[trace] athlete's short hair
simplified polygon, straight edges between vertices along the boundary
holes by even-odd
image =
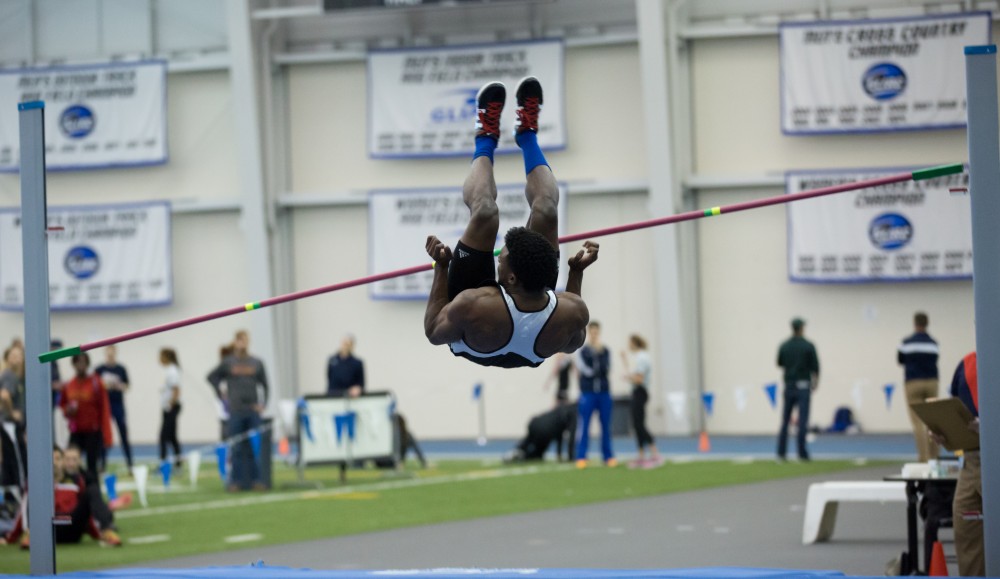
[[[558,276],[558,254],[556,250],[548,240],[540,234],[524,227],[513,227],[506,233],[504,241],[508,251],[508,262],[512,271],[525,289],[529,291],[541,291],[553,285]]]

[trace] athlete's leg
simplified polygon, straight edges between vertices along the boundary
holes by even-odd
[[[496,202],[497,193],[493,170],[493,154],[499,138],[500,114],[506,99],[506,89],[502,83],[491,83],[480,89],[477,98],[478,119],[476,125],[476,149],[470,171],[463,186],[463,199],[470,211],[470,220],[461,238],[462,244],[479,251],[490,252],[494,250],[499,224],[499,214]]]
[[[480,251],[493,252],[499,227],[499,214],[496,202],[497,192],[493,174],[493,163],[486,155],[474,159],[468,176],[463,186],[463,199],[470,211],[470,220],[460,240],[464,245]]]
[[[517,106],[517,117],[515,131],[516,141],[523,154],[527,179],[525,193],[530,209],[530,213],[527,228],[540,233],[558,248],[558,218],[557,209],[559,197],[558,185],[551,170],[537,143],[538,119],[543,100],[542,86],[535,77],[527,77],[519,83],[516,94]]]
[[[586,460],[588,450],[589,438],[589,430],[592,414],[595,408],[595,394],[583,392],[580,396],[578,404],[578,419],[576,435],[576,460]]]
[[[614,458],[611,436],[611,426],[613,403],[610,393],[604,392],[599,395],[598,402],[598,408],[601,425],[601,444],[603,460],[606,462]]]

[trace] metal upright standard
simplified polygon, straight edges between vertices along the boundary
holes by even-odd
[[[28,498],[28,525],[31,535],[30,570],[33,575],[50,575],[55,573],[54,528],[54,484],[52,474],[52,451],[53,445],[50,365],[39,361],[39,356],[50,348],[49,288],[47,231],[44,120],[44,103],[36,101],[19,104],[20,146],[21,223],[23,250],[23,286],[25,346],[26,414],[29,435],[27,440],[28,470],[31,476]]]
[[[995,303],[1000,292],[1000,231],[995,222],[1000,212],[1000,120],[998,114],[997,67],[997,45],[965,47],[968,113],[968,140],[973,243],[975,322],[981,430],[980,436],[981,444],[984,539],[987,576],[1000,577],[1000,383],[1000,311]]]

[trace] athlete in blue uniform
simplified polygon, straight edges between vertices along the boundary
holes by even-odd
[[[572,353],[584,343],[590,313],[581,297],[582,272],[598,258],[599,244],[587,240],[582,250],[568,260],[569,272],[566,291],[557,295],[553,292],[558,274],[557,183],[537,143],[538,118],[543,99],[541,84],[533,76],[521,80],[516,90],[517,112],[515,139],[523,154],[527,179],[525,194],[531,210],[527,226],[511,228],[504,237],[505,244],[495,268],[493,250],[499,227],[499,213],[496,202],[497,192],[493,174],[493,156],[500,134],[500,117],[506,98],[506,87],[498,82],[485,85],[477,95],[476,151],[463,190],[463,198],[470,211],[470,220],[454,251],[433,235],[427,238],[426,249],[436,266],[424,322],[426,336],[433,345],[449,344],[452,352],[481,365],[509,368],[540,365],[545,359],[559,352]]]

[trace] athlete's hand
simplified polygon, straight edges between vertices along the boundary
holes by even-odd
[[[431,235],[427,239],[425,247],[428,254],[438,265],[447,265],[450,261],[452,257],[452,253],[451,248],[446,245],[435,236]]]
[[[577,254],[568,260],[568,264],[571,270],[582,271],[598,259],[599,247],[598,243],[589,240],[584,242],[584,248],[580,250]]]

